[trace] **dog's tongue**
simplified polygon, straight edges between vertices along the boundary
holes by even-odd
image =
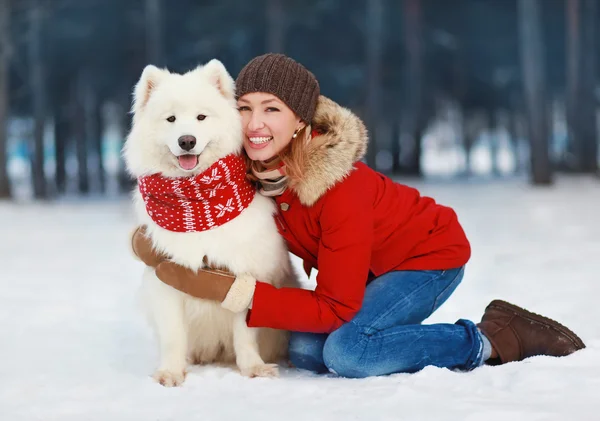
[[[190,170],[194,168],[197,164],[198,163],[198,159],[197,155],[183,155],[178,157],[178,160],[180,167],[186,170]]]

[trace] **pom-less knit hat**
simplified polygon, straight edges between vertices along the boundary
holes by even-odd
[[[270,93],[276,96],[292,109],[304,122],[311,123],[315,110],[320,91],[318,82],[314,75],[302,65],[282,54],[269,53],[254,58],[241,70],[236,80],[236,94],[238,98],[248,93],[257,92],[263,92]]]

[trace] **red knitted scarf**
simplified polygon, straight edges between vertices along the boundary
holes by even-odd
[[[169,178],[156,174],[138,178],[138,185],[145,202],[147,212],[154,222],[165,229],[176,232],[195,232],[209,230],[230,221],[248,207],[255,194],[255,188],[246,177],[246,170],[243,158],[236,155],[229,155],[214,164],[202,173],[193,177]]]

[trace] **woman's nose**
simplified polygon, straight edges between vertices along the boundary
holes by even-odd
[[[255,131],[263,128],[264,127],[264,123],[259,114],[255,113],[252,113],[249,120],[248,125],[248,129],[251,131]]]

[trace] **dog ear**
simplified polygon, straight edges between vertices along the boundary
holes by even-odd
[[[235,99],[235,82],[226,69],[222,62],[216,59],[213,59],[202,67],[202,71],[207,77],[208,75],[209,82],[215,86],[226,99]]]
[[[163,79],[171,73],[168,70],[159,68],[153,65],[147,65],[144,69],[140,78],[134,89],[134,94],[132,110],[134,114],[142,110],[147,103],[153,91]]]

